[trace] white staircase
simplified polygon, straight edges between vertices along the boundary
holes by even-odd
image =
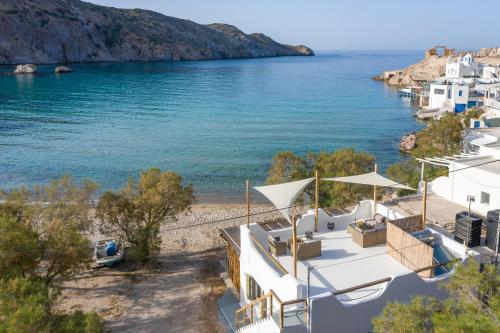
[[[272,317],[268,317],[263,319],[255,321],[254,323],[250,324],[247,325],[237,330],[238,333],[268,333],[279,332],[281,331],[274,319]]]

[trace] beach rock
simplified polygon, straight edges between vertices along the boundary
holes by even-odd
[[[70,73],[74,71],[70,68],[66,66],[59,66],[55,68],[55,73],[61,74],[64,73]]]
[[[407,153],[414,149],[417,146],[416,141],[416,133],[412,133],[406,135],[401,138],[399,146],[400,151],[404,153]]]
[[[123,9],[101,6],[78,0],[1,0],[0,5],[0,64],[37,63],[57,63],[119,61],[167,61],[294,56],[315,55],[312,50],[302,45],[296,46],[281,44],[261,33],[248,34],[231,25],[219,23],[206,25],[157,13],[149,10],[135,9]]]
[[[32,64],[25,64],[23,65],[19,65],[17,66],[15,72],[14,70],[14,74],[35,74],[37,73],[37,69],[36,65]]]

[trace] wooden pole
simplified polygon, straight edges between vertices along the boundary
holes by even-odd
[[[316,233],[318,230],[318,217],[319,199],[319,174],[317,170],[316,169],[315,178],[316,176],[315,185],[315,229],[314,229]]]
[[[248,180],[246,180],[246,197],[247,215],[247,227],[249,227],[250,221],[250,181]]]
[[[292,252],[293,258],[293,274],[296,279],[297,275],[297,241],[296,226],[296,222],[295,215],[292,215],[292,226],[293,224],[292,235],[293,239],[292,240],[292,246],[293,254]]]
[[[377,187],[375,184],[373,187],[373,198],[374,204],[373,217],[376,214],[377,210]],[[379,165],[375,164],[375,167],[374,170],[376,174],[378,171],[378,166]]]
[[[425,229],[426,219],[427,201],[427,182],[425,179],[423,183],[422,203],[422,229]]]

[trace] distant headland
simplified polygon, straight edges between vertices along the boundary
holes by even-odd
[[[4,0],[0,4],[0,64],[96,62],[111,61],[168,61],[289,56],[314,56],[314,51],[304,45],[294,46],[281,44],[261,33],[246,34],[234,26],[219,23],[204,25],[187,20],[166,16],[152,11],[137,9],[120,9],[95,5],[77,0]]]

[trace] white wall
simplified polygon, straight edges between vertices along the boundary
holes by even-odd
[[[456,104],[465,104],[467,105],[469,98],[468,99],[469,92],[469,88],[468,86],[458,85],[454,85],[452,86],[451,87],[452,91],[451,96],[451,105],[453,106]],[[460,91],[462,91],[462,96],[460,96]]]
[[[429,101],[429,107],[432,108],[439,108],[450,105],[447,96],[448,98],[448,91],[450,87],[447,85],[438,85],[432,84],[431,86],[430,84]],[[435,93],[436,89],[440,90],[438,89],[444,90],[444,94],[439,94]]]
[[[250,238],[250,229],[244,225],[240,227],[240,250],[240,300],[241,304],[249,302],[245,297],[247,295],[246,286],[246,274],[250,274],[264,291],[266,293],[272,289],[282,301],[286,301],[304,297],[305,293],[305,287],[299,281],[289,274],[283,275],[275,268],[273,263],[261,252]],[[261,227],[253,223],[250,227],[257,239],[262,238],[262,234],[255,235],[256,231],[260,229],[265,232]],[[265,242],[261,242],[264,246],[267,244],[267,233],[265,237]]]
[[[471,195],[475,196],[475,202],[471,204],[471,209],[480,213],[486,215],[488,211],[500,208],[500,174],[496,174],[476,167],[450,173],[448,177],[439,177],[429,183],[428,192],[433,193],[446,199],[457,203],[467,208],[469,204],[466,196]],[[481,192],[490,193],[490,200],[489,204],[481,203]],[[451,171],[466,168],[466,164],[452,163],[449,169]]]

